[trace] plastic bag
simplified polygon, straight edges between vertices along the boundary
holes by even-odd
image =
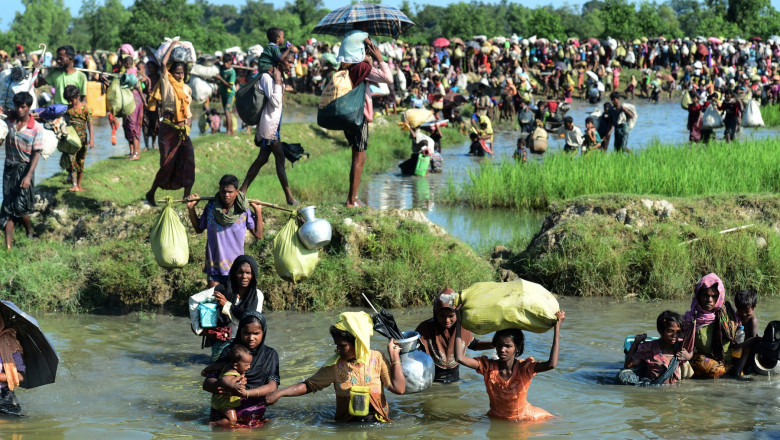
[[[135,100],[132,91],[121,87],[119,78],[115,78],[110,84],[107,91],[108,109],[116,117],[123,117],[132,114],[135,110]]]
[[[78,134],[73,126],[67,126],[67,137],[59,141],[57,148],[60,151],[66,154],[72,155],[77,153],[82,147],[82,143],[80,138]]]
[[[347,70],[343,70],[335,73],[325,85],[318,105],[319,109],[322,109],[336,99],[349,93],[353,87]]]
[[[205,79],[209,79],[215,77],[219,75],[219,68],[216,66],[207,66],[199,64],[194,64],[190,70],[190,74]]]
[[[429,168],[431,160],[431,157],[423,154],[419,154],[414,174],[418,176],[425,177]]]
[[[764,122],[760,111],[758,102],[754,99],[750,99],[744,111],[742,126],[747,128],[754,127],[764,127]]]
[[[198,305],[198,309],[200,321],[200,326],[203,328],[213,328],[217,326],[218,310],[218,304],[211,302],[212,303],[203,302]]]
[[[684,91],[682,96],[681,105],[682,109],[687,110],[690,105],[693,101],[690,95],[687,91]]]
[[[426,109],[411,109],[404,112],[404,117],[407,123],[413,128],[417,128],[423,123],[435,120],[434,112]]]
[[[5,122],[4,118],[0,120],[0,143],[4,141],[6,138],[8,134],[9,130],[8,131],[8,126]]]
[[[558,321],[555,315],[560,309],[558,303],[554,296],[541,285],[520,279],[520,280],[505,283],[487,282],[476,283],[463,291],[459,296],[459,302],[462,306],[462,323],[463,327],[477,334],[485,334],[503,329],[514,328],[539,333],[549,330]]]
[[[178,61],[192,63],[196,62],[197,56],[194,47],[191,42],[186,41],[181,41],[180,46],[176,46],[181,49],[175,48],[171,55],[170,60],[173,61]],[[165,38],[164,42],[160,45],[155,53],[158,60],[162,60],[173,41],[179,41],[180,37],[176,35],[173,39]]]
[[[358,86],[354,87],[350,92],[334,100],[324,107],[318,109],[317,118],[318,125],[326,129],[339,130],[358,129],[362,126],[364,121],[365,92],[366,82],[361,82]]]
[[[214,91],[214,86],[198,76],[191,76],[189,84],[192,91],[192,99],[194,103],[202,104],[211,97]]]
[[[40,153],[42,158],[45,160],[47,159],[56,151],[60,141],[52,130],[44,130],[42,134],[43,140],[43,148]]]
[[[626,115],[628,129],[629,131],[633,129],[635,125],[638,118],[638,114],[636,108],[633,104],[623,103],[623,107],[633,114],[633,117],[630,118]]]
[[[197,335],[201,335],[203,328],[201,324],[199,307],[201,303],[207,303],[215,301],[214,291],[214,287],[204,290],[189,297],[188,304],[192,330]]]
[[[253,80],[241,86],[237,92],[235,98],[235,107],[241,120],[248,125],[256,125],[259,123],[265,103],[265,95],[260,85],[260,81],[263,75],[262,74]]]
[[[166,200],[166,205],[163,209],[152,228],[150,236],[151,247],[158,265],[167,268],[180,268],[187,264],[189,257],[189,249],[188,236],[186,230],[179,217],[172,207],[173,203],[170,198]]]
[[[720,128],[724,126],[723,120],[717,109],[714,105],[710,105],[705,111],[702,117],[702,129],[709,130]]]
[[[529,147],[532,153],[540,154],[546,152],[548,147],[548,132],[541,127],[537,127],[531,134],[531,142],[529,142],[530,146]]]
[[[295,212],[274,239],[273,244],[272,254],[274,258],[274,266],[278,274],[282,279],[296,283],[310,277],[319,261],[318,250],[308,250],[300,241],[297,233],[299,229]]]

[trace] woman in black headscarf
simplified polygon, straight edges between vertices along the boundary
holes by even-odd
[[[227,283],[217,285],[213,290],[213,296],[210,289],[190,297],[190,307],[193,331],[199,335],[203,329],[204,341],[203,347],[212,346],[212,361],[215,361],[236,336],[236,330],[240,320],[246,313],[254,311],[262,314],[264,295],[257,287],[257,278],[258,268],[257,263],[251,256],[241,255],[234,260],[229,273]],[[202,302],[214,302],[218,304],[217,328],[201,329],[198,317],[198,305]]]
[[[266,407],[264,398],[267,394],[276,390],[280,382],[278,353],[272,348],[264,345],[267,327],[266,320],[263,314],[255,311],[248,311],[239,322],[236,337],[224,352],[217,362],[205,368],[201,374],[206,377],[203,383],[203,389],[209,392],[241,397],[240,407],[235,408],[238,420],[240,424],[253,427],[262,426]],[[245,381],[239,381],[232,385],[219,385],[218,374],[227,363],[232,347],[240,345],[248,349],[252,356],[252,361],[249,369],[245,374]],[[213,409],[210,418],[213,421],[224,417]]]

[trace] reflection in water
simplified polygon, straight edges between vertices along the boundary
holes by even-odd
[[[68,316],[54,314],[36,316],[62,358],[56,384],[17,392],[26,418],[0,418],[0,440],[19,435],[32,440],[69,439],[258,438],[310,439],[417,438],[522,438],[539,435],[581,438],[721,438],[725,432],[731,438],[771,437],[778,432],[779,379],[756,376],[749,384],[730,379],[684,381],[678,387],[640,388],[608,384],[622,363],[622,343],[624,336],[646,331],[654,335],[655,317],[664,309],[683,311],[689,302],[617,302],[608,299],[560,297],[559,302],[568,315],[561,333],[560,363],[557,369],[534,377],[529,393],[529,402],[553,413],[557,418],[535,425],[491,420],[486,415],[489,404],[482,377],[469,369],[461,369],[462,381],[451,385],[435,384],[425,392],[401,396],[387,394],[394,423],[386,425],[340,425],[333,422],[334,396],[332,388],[311,395],[285,399],[269,409],[270,422],[260,432],[214,431],[207,426],[209,395],[201,390],[202,352],[199,339],[190,332],[188,318],[158,315],[134,314],[119,317],[90,315]],[[289,386],[313,374],[334,351],[328,329],[338,313],[269,312],[267,344],[279,351],[282,386]],[[527,333],[524,357],[547,360],[552,333],[539,334]],[[393,311],[401,330],[411,329],[431,314],[429,307]],[[780,315],[780,300],[763,300],[756,312],[762,324]],[[372,341],[373,348],[385,351],[386,341],[377,335]],[[469,352],[474,357],[490,352]],[[490,334],[478,338],[489,340]]]

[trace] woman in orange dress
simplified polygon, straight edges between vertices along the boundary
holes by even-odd
[[[558,360],[560,327],[565,318],[564,311],[559,311],[555,314],[558,319],[554,327],[554,337],[549,359],[545,362],[537,362],[531,357],[524,359],[517,359],[524,351],[524,337],[522,331],[517,329],[506,329],[496,332],[492,342],[499,360],[492,360],[485,356],[477,358],[466,357],[461,339],[461,318],[456,321],[456,359],[460,364],[473,369],[483,376],[490,403],[488,416],[513,421],[541,421],[553,416],[544,409],[531,405],[527,400],[527,394],[533,377],[538,373],[555,369]]]

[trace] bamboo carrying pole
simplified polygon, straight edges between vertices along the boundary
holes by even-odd
[[[295,210],[287,208],[274,204],[253,199],[248,199],[248,203],[258,204],[262,206],[284,211],[291,212]],[[214,200],[214,196],[207,196],[203,197],[193,198],[187,199],[173,200],[174,203],[184,203],[192,201],[199,201],[204,200],[209,201]],[[167,200],[158,200],[158,203],[165,203]]]
[[[93,73],[108,76],[110,77],[117,76],[116,74],[104,72],[93,70],[81,68],[75,68],[75,70],[76,70],[88,73]]]
[[[741,230],[749,228],[754,226],[754,224],[750,224],[742,226],[727,229],[719,231],[719,234],[724,234]],[[696,239],[689,240],[685,242],[679,243],[679,245],[683,245],[688,244],[699,241],[702,239],[700,238],[694,238]]]

